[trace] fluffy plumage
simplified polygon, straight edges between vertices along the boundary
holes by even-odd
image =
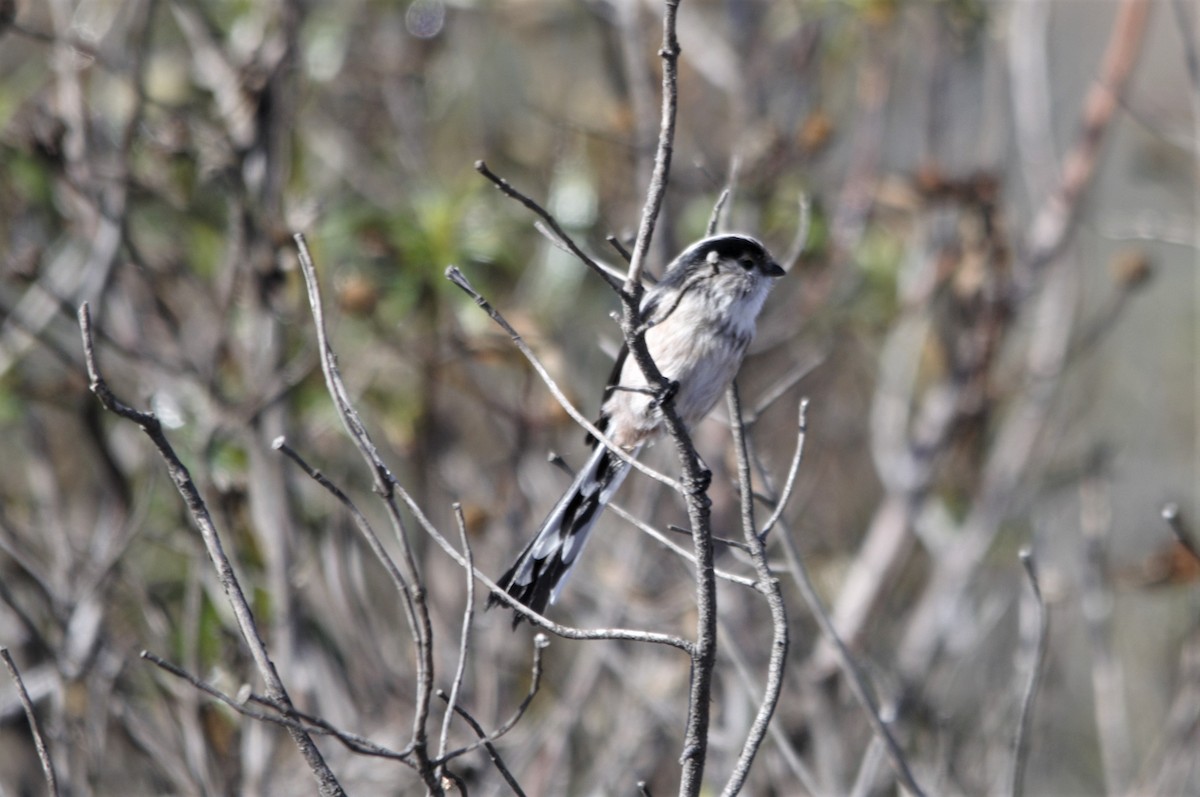
[[[679,384],[673,402],[682,420],[691,428],[708,414],[735,375],[754,334],[757,317],[776,279],[785,274],[761,243],[749,236],[728,234],[705,238],[688,247],[668,266],[663,278],[647,295],[641,308],[649,326],[645,339],[652,358],[665,377]],[[510,595],[540,614],[554,600],[578,558],[598,517],[627,474],[630,465],[594,439],[588,439],[593,453],[525,549],[498,582]],[[653,396],[639,390],[648,387],[644,375],[623,346],[603,396],[597,427],[617,445],[633,456],[660,431],[661,417]],[[493,594],[488,606],[501,602]],[[514,627],[522,617],[514,614]]]

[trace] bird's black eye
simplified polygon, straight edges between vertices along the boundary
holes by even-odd
[[[738,259],[738,263],[744,270],[748,271],[752,270],[755,264],[753,259],[749,257],[742,257]]]

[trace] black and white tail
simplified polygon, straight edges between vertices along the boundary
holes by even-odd
[[[498,582],[508,594],[539,614],[543,614],[548,604],[556,599],[567,576],[581,553],[593,527],[603,510],[626,476],[631,465],[597,442],[596,448],[569,488],[548,515],[537,534]],[[489,607],[503,603],[493,594],[488,601]],[[522,615],[514,613],[514,627],[521,621]]]

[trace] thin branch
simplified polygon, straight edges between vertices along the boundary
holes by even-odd
[[[678,58],[680,50],[676,34],[676,16],[680,0],[664,0],[663,43],[659,54],[663,61],[662,113],[655,164],[630,262],[628,276],[621,292],[622,310],[621,327],[629,353],[649,385],[656,386],[667,396],[660,406],[662,421],[674,444],[683,474],[684,491],[696,562],[696,637],[690,648],[692,663],[687,716],[681,761],[680,796],[694,797],[700,793],[707,753],[713,668],[716,660],[716,588],[713,564],[714,552],[711,536],[710,503],[707,492],[712,477],[700,460],[687,430],[677,412],[665,378],[650,355],[646,343],[640,302],[643,290],[641,279],[646,258],[665,194],[673,148],[678,92]]]
[[[366,517],[348,496],[321,472],[312,467],[280,436],[273,441],[272,447],[284,454],[344,506],[350,514],[353,521],[401,595],[405,613],[414,641],[419,640],[418,621],[413,601],[411,587],[374,531]]]
[[[470,546],[461,504],[456,501],[453,506],[466,566],[466,599],[464,608],[458,660],[443,719],[437,752],[438,760],[444,756],[448,742],[451,719],[458,706],[458,698],[464,676],[469,651],[471,626],[474,613],[474,578],[470,575],[474,568],[473,554]],[[439,769],[439,774],[444,771],[444,764]]]
[[[1097,166],[1101,147],[1108,129],[1121,101],[1141,48],[1150,4],[1149,0],[1120,0],[1099,72],[1083,101],[1081,126],[1074,145],[1063,159],[1056,189],[1045,200],[1034,217],[1025,240],[1021,264],[1026,271],[1037,272],[1059,254],[1068,241],[1077,217],[1081,198],[1090,185]]]
[[[731,188],[727,185],[720,194],[712,210],[706,230],[706,236],[710,237],[716,234],[719,228],[723,211],[731,195]]]
[[[480,739],[479,743],[487,752],[491,761],[506,782],[514,792],[521,797],[525,797],[525,793],[505,764],[498,751],[482,727],[474,717],[461,707],[454,705],[453,710],[464,719]],[[438,697],[449,703],[449,699],[444,691],[439,689],[436,693]]]
[[[43,772],[48,794],[57,797],[59,793],[54,766],[40,729],[33,704],[24,683],[7,647],[0,647],[0,656],[16,688],[20,702],[24,710],[36,750]]]
[[[813,772],[806,766],[797,752],[787,729],[779,723],[773,723],[768,726],[768,732],[775,743],[777,751],[793,774],[799,784],[810,797],[820,797],[824,793],[817,785],[817,779]],[[745,656],[741,648],[735,644],[728,644],[722,647],[722,652],[732,663],[748,699],[751,703],[758,704],[760,700]],[[734,631],[727,619],[723,617],[720,621],[721,634],[728,638],[733,638]]]
[[[411,599],[416,621],[415,625],[416,695],[413,720],[413,744],[419,772],[428,790],[434,794],[441,794],[443,790],[429,761],[427,727],[434,682],[434,668],[431,619],[426,604],[426,593],[403,518],[395,499],[396,492],[401,490],[394,476],[385,464],[353,405],[340,375],[335,355],[328,339],[319,284],[314,263],[303,235],[298,233],[293,236],[317,335],[319,354],[327,388],[344,428],[373,474],[375,489],[383,501],[388,517],[401,548],[404,565],[407,571],[406,581],[411,585]]]
[[[693,565],[695,561],[694,553],[685,549],[674,542],[660,531],[615,502],[607,505],[606,510],[612,512]],[[715,575],[721,579],[747,587],[755,587],[757,583],[755,579],[714,568]],[[560,455],[553,454],[549,460],[572,480],[576,475]],[[748,547],[744,542],[713,536],[714,542],[747,551]],[[667,529],[691,538],[691,534],[689,530],[670,524]]]
[[[625,629],[582,629],[559,624],[530,609],[510,595],[487,575],[476,568],[474,572],[475,578],[488,587],[495,597],[507,607],[520,614],[530,623],[565,639],[584,640],[623,640],[666,645],[692,655],[694,645],[680,637],[663,633]],[[429,520],[420,506],[406,491],[397,486],[397,492],[427,534],[461,567],[467,568],[466,560]]]
[[[621,292],[621,282],[582,250],[562,228],[554,217],[538,203],[512,186],[508,181],[492,172],[482,159],[475,162],[476,170],[495,185],[503,193],[519,202],[540,217],[561,243],[582,262],[602,278],[614,291]]]
[[[676,34],[676,17],[680,0],[665,0],[663,23],[663,44],[659,54],[663,61],[662,96],[662,107],[660,127],[654,167],[644,206],[624,288],[626,294],[640,290],[641,280],[645,260],[665,195],[672,156],[678,95],[678,79],[677,68],[680,49]]]
[[[744,743],[742,751],[723,792],[724,797],[732,797],[740,792],[764,738],[782,692],[784,670],[789,642],[786,612],[779,581],[773,574],[768,563],[764,544],[758,533],[754,517],[754,503],[747,443],[736,382],[732,382],[726,396],[737,458],[741,505],[741,521],[745,540],[750,549],[751,558],[758,576],[758,588],[765,595],[772,620],[772,642],[767,679],[760,707]],[[803,425],[804,412],[802,408],[800,417]]]
[[[608,448],[611,452],[643,473],[681,494],[686,492],[680,483],[640,462],[611,440],[574,407],[543,365],[519,334],[490,302],[477,291],[458,268],[452,266],[446,269],[446,277],[471,297],[510,337],[519,350],[528,360],[554,397],[573,419],[578,424]]]
[[[239,629],[264,680],[270,697],[285,706],[291,707],[290,698],[258,630],[253,614],[230,561],[226,555],[209,511],[190,474],[164,435],[160,422],[152,412],[141,412],[119,400],[112,392],[99,372],[95,354],[89,305],[85,301],[79,308],[78,318],[91,390],[105,408],[122,418],[134,422],[152,441],[165,463],[170,476],[186,505],[217,571],[218,578],[233,610]],[[289,733],[318,782],[320,793],[327,796],[344,795],[343,790],[311,738],[302,729],[288,728]]]
[[[509,719],[490,734],[483,734],[481,728],[476,724],[471,716],[460,707],[456,707],[456,712],[471,724],[480,738],[475,743],[456,749],[440,757],[435,763],[440,764],[484,746],[490,754],[495,751],[490,745],[510,731],[521,719],[539,690],[542,673],[543,650],[549,646],[549,639],[543,634],[539,633],[534,636],[533,642],[534,648],[529,690],[527,694]],[[438,696],[443,696],[440,691]]]
[[[151,663],[244,716],[257,721],[273,723],[285,728],[329,736],[337,740],[352,752],[362,755],[398,761],[416,769],[410,760],[412,748],[397,751],[382,746],[362,736],[337,729],[326,721],[291,708],[287,709],[264,697],[251,693],[243,700],[229,695],[178,666],[148,651],[141,651],[141,658]],[[255,702],[271,711],[259,711],[249,707],[246,702]]]
[[[606,236],[606,240],[612,247],[625,261],[627,265],[631,258],[631,254],[614,234]]]
[[[798,202],[799,207],[797,227],[792,241],[782,262],[783,267],[790,272],[796,265],[807,246],[811,225],[812,216],[811,209],[811,201],[807,193],[801,192]]]
[[[714,543],[745,552],[749,553],[749,547],[743,542],[729,538],[719,536],[715,534],[711,536]],[[691,538],[692,534],[691,530],[672,524],[667,525],[669,531]],[[761,496],[755,493],[755,498],[761,500]]]
[[[1178,543],[1196,562],[1200,564],[1200,550],[1190,527],[1177,504],[1168,502],[1161,510],[1161,516],[1167,523]]]
[[[796,448],[782,493],[776,503],[775,509],[759,533],[759,539],[765,539],[770,531],[778,521],[790,500],[795,484],[802,458],[807,432],[807,411],[809,402],[807,398],[802,398],[799,404],[798,430]]]
[[[874,693],[857,663],[836,628],[803,562],[794,539],[783,522],[779,521],[783,533],[777,535],[784,552],[787,568],[828,644],[852,692],[867,715],[868,722],[887,755],[898,779],[914,797],[922,797],[924,791],[915,780],[904,753],[887,722],[882,717]],[[764,483],[770,488],[770,476],[760,468]]]
[[[1032,709],[1040,689],[1043,665],[1046,653],[1049,621],[1047,607],[1041,591],[1033,554],[1029,548],[1024,548],[1018,553],[1034,600],[1036,624],[1033,653],[1030,664],[1030,670],[1023,694],[1017,727],[1013,742],[1013,756],[1009,787],[1007,793],[1013,797],[1020,797],[1024,792],[1024,781],[1029,748],[1029,733],[1032,717]]]
[[[642,532],[660,543],[676,554],[694,565],[695,559],[694,553],[676,544],[658,530],[619,505],[610,503],[607,508],[615,514],[630,523]],[[720,579],[746,587],[754,588],[758,584],[755,579],[726,571],[714,567],[714,574]],[[720,540],[713,538],[717,541],[744,549],[744,544],[733,540]],[[671,530],[682,532],[690,537],[690,533],[677,527],[671,526]]]

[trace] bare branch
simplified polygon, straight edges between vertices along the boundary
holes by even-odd
[[[291,708],[285,708],[266,698],[250,693],[244,700],[230,696],[178,666],[148,651],[142,651],[140,657],[185,682],[194,688],[226,705],[238,713],[256,721],[272,723],[288,729],[329,736],[340,742],[348,749],[357,754],[399,761],[415,769],[415,765],[409,760],[412,752],[411,747],[404,750],[392,750],[356,734],[346,732],[336,728],[326,721]],[[247,706],[247,702],[254,702],[271,710],[259,711]]]
[[[317,334],[319,353],[328,392],[333,400],[343,426],[372,472],[376,490],[382,499],[395,534],[400,544],[407,575],[406,581],[412,585],[411,599],[416,619],[416,697],[413,721],[413,745],[419,771],[428,789],[436,794],[441,792],[441,786],[429,762],[427,728],[434,677],[431,622],[425,600],[425,590],[403,519],[394,498],[398,485],[394,477],[383,461],[351,402],[337,366],[336,357],[328,340],[319,283],[317,279],[315,266],[303,235],[295,233],[294,238]]]
[[[169,475],[183,499],[195,524],[201,535],[220,582],[233,610],[239,629],[264,680],[270,698],[283,706],[291,708],[291,701],[259,632],[252,612],[230,561],[226,555],[208,509],[186,468],[165,437],[160,423],[152,412],[141,412],[119,400],[112,392],[99,372],[95,355],[90,312],[86,302],[80,306],[78,317],[90,387],[105,408],[121,417],[134,422],[151,440],[166,464]],[[289,733],[318,782],[320,793],[328,797],[345,794],[311,738],[302,729],[288,728]]]
[[[1161,516],[1167,523],[1177,541],[1183,548],[1196,562],[1200,564],[1200,550],[1190,527],[1176,503],[1167,503],[1161,510]]]
[[[484,734],[481,728],[468,713],[460,707],[456,707],[456,712],[471,724],[473,728],[480,737],[478,741],[445,754],[436,763],[440,764],[482,747],[488,750],[490,756],[495,752],[491,744],[509,732],[521,719],[539,690],[542,673],[542,651],[549,645],[549,641],[544,634],[539,633],[534,636],[533,642],[534,648],[529,690],[511,717],[491,734]],[[440,697],[445,695],[439,692]]]
[[[772,640],[767,679],[760,708],[747,736],[737,763],[723,791],[724,797],[732,797],[740,792],[759,749],[782,693],[784,666],[789,645],[786,611],[778,579],[771,572],[762,538],[757,532],[754,516],[754,501],[747,443],[736,382],[732,382],[726,396],[737,457],[743,533],[758,577],[758,588],[766,598],[772,620]],[[803,427],[804,411],[802,407],[800,420]]]
[[[803,455],[804,445],[807,433],[807,418],[808,398],[802,398],[799,405],[798,431],[796,448],[782,492],[776,503],[775,509],[759,533],[759,539],[765,539],[770,531],[778,521],[790,500],[794,487]]]
[[[1035,561],[1031,549],[1023,548],[1019,555],[1034,601],[1036,626],[1033,632],[1033,647],[1028,678],[1023,693],[1019,718],[1013,742],[1013,757],[1008,794],[1017,797],[1024,793],[1024,780],[1029,748],[1029,733],[1032,717],[1032,708],[1039,693],[1048,637],[1048,612],[1038,579]]]
[[[1057,187],[1045,200],[1030,225],[1021,261],[1026,270],[1036,272],[1059,254],[1073,230],[1081,198],[1092,181],[1105,135],[1118,108],[1138,57],[1151,3],[1147,0],[1121,0],[1099,72],[1083,102],[1081,126],[1074,145],[1063,159]]]
[[[678,83],[677,66],[680,49],[676,35],[676,16],[680,0],[664,0],[663,44],[659,54],[663,61],[662,96],[662,108],[660,129],[654,167],[634,247],[631,254],[629,269],[623,292],[636,295],[640,288],[644,264],[666,191],[672,155],[678,97]]]
[[[531,198],[511,186],[508,181],[492,172],[482,159],[475,162],[476,170],[495,185],[504,194],[516,200],[540,217],[561,243],[582,262],[602,278],[614,291],[621,292],[620,282],[605,268],[584,252],[562,228],[552,214]]]
[[[788,571],[806,603],[855,697],[865,712],[876,738],[886,753],[898,779],[914,797],[921,797],[924,793],[912,773],[905,755],[888,724],[881,715],[873,690],[838,631],[823,602],[800,555],[793,537],[783,522],[778,520],[782,532],[776,536],[783,548]],[[770,475],[760,468],[760,475],[770,489]]]
[[[706,236],[711,236],[715,235],[719,228],[724,208],[728,201],[731,195],[731,189],[727,186],[722,191],[713,207],[706,230]]]
[[[344,506],[361,534],[400,594],[411,633],[415,642],[420,642],[419,622],[413,600],[413,590],[376,534],[365,516],[348,495],[322,473],[311,466],[287,443],[285,438],[281,436],[274,440],[272,445],[292,461]]]
[[[54,766],[40,729],[39,723],[31,700],[24,683],[7,647],[0,647],[0,656],[17,690],[18,696],[25,713],[38,757],[40,761],[48,793],[54,797],[59,796],[59,791]]]
[[[791,243],[785,255],[781,265],[789,272],[795,267],[806,248],[811,227],[812,216],[811,211],[811,201],[807,193],[801,193],[798,200],[799,209],[797,227]]]
[[[519,350],[534,368],[554,397],[575,421],[617,456],[643,473],[681,494],[686,492],[680,483],[642,463],[609,439],[573,406],[546,369],[521,336],[489,301],[478,292],[458,268],[452,266],[446,269],[446,277],[471,297],[510,337]]]
[[[466,596],[463,617],[458,660],[449,696],[445,698],[447,705],[443,719],[437,754],[438,759],[443,758],[448,741],[450,721],[454,713],[458,708],[458,698],[464,676],[470,645],[470,634],[474,611],[474,579],[472,575],[474,563],[461,506],[457,501],[453,507],[460,535],[460,540],[466,565],[464,569],[466,574]],[[440,773],[444,772],[444,765],[438,767]]]

